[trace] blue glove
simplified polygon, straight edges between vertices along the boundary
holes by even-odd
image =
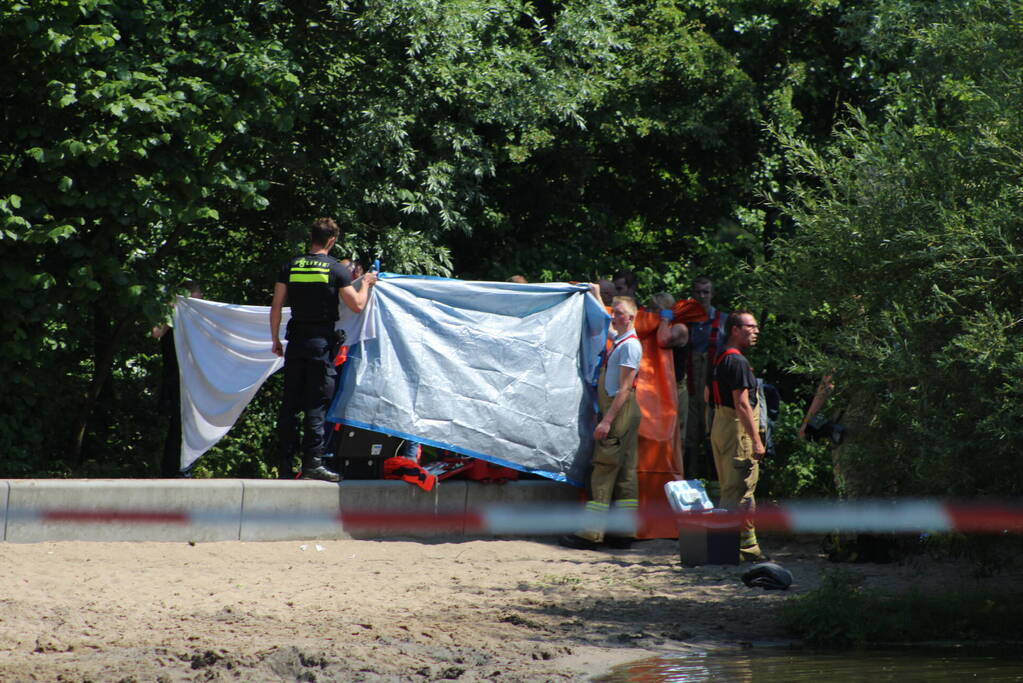
[[[674,313],[672,309],[661,309],[659,313],[661,318],[666,321],[670,323],[672,322],[674,317]]]

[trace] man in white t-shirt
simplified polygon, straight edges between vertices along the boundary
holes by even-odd
[[[634,509],[638,508],[637,464],[640,412],[635,395],[635,383],[642,355],[642,347],[633,327],[637,307],[632,297],[618,296],[613,299],[611,313],[614,334],[612,346],[598,383],[598,400],[601,417],[594,431],[595,446],[592,461],[590,500],[586,508],[595,514],[606,513],[613,501],[616,507]],[[620,537],[605,537],[602,525],[595,523],[593,528],[559,538],[560,545],[573,548],[590,549],[603,541],[613,547],[629,547],[632,538]]]

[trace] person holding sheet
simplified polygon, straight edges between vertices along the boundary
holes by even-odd
[[[284,395],[278,417],[278,476],[283,479],[292,477],[293,448],[297,440],[299,413],[303,413],[302,478],[338,482],[340,476],[323,465],[325,446],[324,418],[335,388],[336,372],[334,361],[340,343],[334,326],[339,317],[338,298],[353,312],[360,313],[365,307],[377,278],[375,271],[363,274],[361,290],[352,286],[351,271],[329,255],[341,232],[333,218],[318,218],[312,224],[310,231],[310,248],[306,254],[293,258],[281,268],[274,289],[270,318],[273,353],[284,358]],[[287,348],[286,352],[279,336],[284,302],[291,306],[291,317],[286,329]]]

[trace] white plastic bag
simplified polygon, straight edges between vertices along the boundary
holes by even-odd
[[[703,485],[699,480],[668,481],[664,487],[667,498],[674,512],[693,512],[708,511],[713,509],[713,505],[707,494]]]

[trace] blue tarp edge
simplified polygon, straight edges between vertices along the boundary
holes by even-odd
[[[416,436],[395,430],[354,420],[343,419],[338,423],[365,430],[381,433],[454,452],[466,456],[478,459],[511,469],[538,475],[556,481],[569,484],[578,488],[583,488],[583,484],[569,478],[563,474],[529,468],[506,460],[435,440],[421,438]]]

